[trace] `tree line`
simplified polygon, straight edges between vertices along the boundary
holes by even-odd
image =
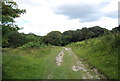
[[[51,45],[60,46],[64,46],[70,43],[84,40],[100,36],[111,33],[116,32],[120,32],[120,26],[113,28],[111,31],[105,28],[99,27],[101,26],[97,26],[86,28],[88,27],[84,27],[81,29],[73,30],[69,30],[62,33],[59,31],[53,31],[49,32],[46,36],[39,36],[32,33],[27,34],[21,33],[20,33],[17,31],[21,29],[15,24],[13,23],[15,22],[14,19],[18,17],[20,17],[20,15],[26,13],[26,10],[22,9],[18,9],[18,6],[16,2],[10,1],[3,1],[2,4],[2,19],[0,25],[0,31],[2,31],[2,47],[14,47],[14,48],[18,47],[23,46],[23,45],[29,43],[30,45],[32,41],[33,44],[32,45],[36,44],[43,45],[41,44]]]
[[[70,43],[75,42],[86,40],[92,38],[99,37],[97,36],[107,35],[114,32],[120,32],[120,27],[116,27],[111,30],[111,31],[105,28],[103,28],[99,26],[96,26],[88,28],[84,27],[81,29],[73,30],[69,30],[62,33],[59,31],[53,31],[49,33],[45,36],[44,35],[44,39],[43,39],[45,44],[50,44],[60,46],[64,46]]]
[[[62,33],[59,31],[53,31],[49,32],[46,36],[39,36],[32,33],[27,34],[21,33],[20,33],[17,31],[13,31],[9,33],[10,34],[6,36],[7,40],[4,40],[4,36],[5,37],[3,33],[2,46],[3,47],[18,47],[31,42],[34,43],[36,43],[40,45],[44,44],[49,45],[49,44],[51,45],[60,46],[64,46],[73,42],[76,42],[86,40],[92,38],[93,38],[104,35],[108,35],[109,33],[120,32],[120,27],[116,27],[112,30],[111,31],[104,28],[98,27],[100,26],[94,26],[96,27],[86,28],[82,28],[81,30],[79,29],[72,31],[74,30],[69,30]]]

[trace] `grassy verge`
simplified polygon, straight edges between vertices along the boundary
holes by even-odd
[[[5,51],[3,53],[3,79],[45,79],[47,78],[49,73],[51,72],[51,68],[54,63],[54,58],[56,54],[61,51],[61,48],[59,47],[46,47],[48,48],[36,49],[28,49],[24,50],[20,49],[5,49]]]
[[[120,42],[119,44],[120,38],[120,33],[116,33],[118,34],[113,34],[104,36],[97,38],[95,38],[87,40],[81,42],[73,43],[69,45],[67,45],[73,49],[73,50],[79,57],[83,59],[83,61],[87,63],[93,67],[95,67],[101,72],[107,76],[108,78],[113,79],[118,79],[118,55],[120,52],[118,49],[120,49]]]

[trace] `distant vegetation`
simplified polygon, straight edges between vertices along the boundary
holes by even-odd
[[[10,47],[14,48],[23,46],[25,44],[31,44],[30,42],[34,43],[35,46],[35,44],[40,45],[44,45],[42,44],[51,45],[60,46],[64,46],[71,43],[85,40],[92,38],[98,37],[100,36],[107,35],[117,32],[119,32],[119,29],[116,29],[120,27],[117,27],[115,28],[111,31],[110,31],[104,28],[98,27],[100,26],[94,26],[96,27],[86,28],[78,29],[75,31],[72,30],[66,31],[62,33],[58,31],[53,31],[49,33],[45,36],[38,36],[34,34],[30,33],[30,34],[19,33],[18,31],[10,31],[8,35],[7,36],[4,34],[3,33],[2,45],[3,49],[5,47]],[[4,27],[2,32],[4,33]]]

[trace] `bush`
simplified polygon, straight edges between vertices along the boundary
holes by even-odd
[[[17,47],[21,49],[30,48],[42,48],[47,46],[45,44],[41,44],[38,42],[30,42],[26,44],[22,45],[24,46]]]

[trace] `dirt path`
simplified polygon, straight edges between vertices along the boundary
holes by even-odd
[[[64,55],[63,49],[58,55],[58,57],[57,55],[55,59],[58,66],[60,66],[62,61],[64,61],[62,59]]]
[[[84,73],[83,74],[82,76],[81,74],[83,80],[84,79],[105,79],[105,77],[97,71],[98,70],[94,68],[92,69],[87,69],[89,68],[88,65],[83,64],[82,61],[80,61],[76,55],[71,49],[72,48],[65,48],[58,54],[59,55],[55,57],[56,63],[58,66],[62,66],[62,64],[61,63],[66,61],[63,60],[63,56],[65,56],[65,54],[71,55],[69,56],[73,59],[74,59],[75,62],[71,64],[73,65],[70,67],[67,68],[71,68],[72,71],[77,72],[79,71]],[[66,52],[68,53],[65,53]]]

